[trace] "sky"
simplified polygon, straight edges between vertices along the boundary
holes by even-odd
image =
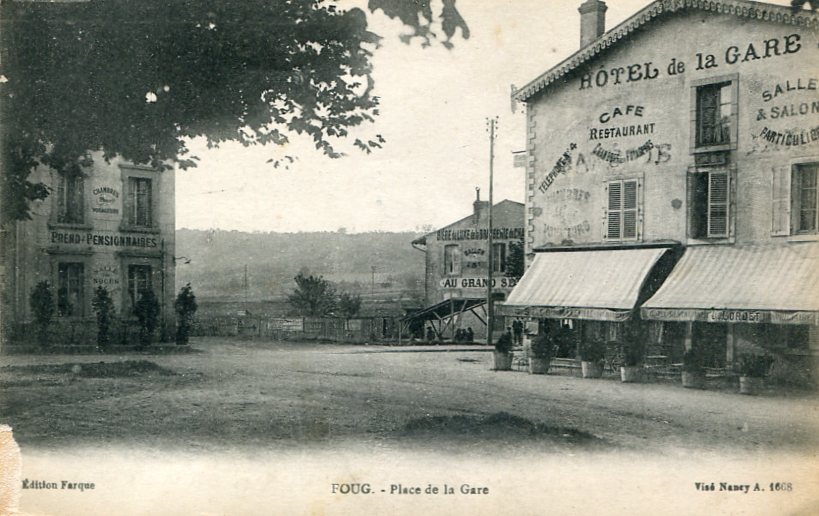
[[[511,84],[521,87],[579,49],[579,0],[458,0],[456,5],[470,28],[469,40],[456,35],[454,49],[448,50],[439,45],[422,49],[418,41],[406,46],[398,36],[409,30],[379,14],[368,15],[371,30],[384,37],[373,58],[375,94],[381,98],[380,115],[367,134],[380,134],[387,140],[383,148],[369,155],[352,148],[344,159],[329,159],[308,143],[295,139],[286,149],[274,146],[245,148],[238,144],[224,144],[218,149],[206,149],[202,141],[191,142],[190,148],[202,160],[197,168],[176,173],[176,228],[277,232],[322,231],[426,231],[446,225],[470,214],[478,186],[483,201],[489,198],[489,137],[486,120],[491,116],[498,119],[494,166],[494,203],[506,199],[524,202],[525,169],[513,167],[512,152],[525,150],[525,106],[519,105],[513,114],[510,98]],[[649,4],[650,0],[609,0],[605,23],[608,30]],[[267,160],[291,153],[299,158],[286,170],[275,168]],[[339,0],[341,7],[365,7],[366,1]],[[435,13],[440,11],[440,0],[432,0]],[[788,0],[770,2],[787,6]]]

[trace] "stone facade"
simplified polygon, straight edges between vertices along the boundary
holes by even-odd
[[[473,214],[413,241],[414,246],[425,251],[425,297],[427,306],[449,299],[486,298],[489,254],[488,243],[488,201],[476,200],[473,204]],[[495,250],[493,270],[493,297],[500,302],[504,299],[516,284],[517,278],[506,276],[511,245],[522,242],[524,235],[524,209],[521,203],[505,200],[493,205],[493,246]],[[476,331],[484,325],[470,314],[459,325],[472,328]]]
[[[75,333],[80,329],[92,345],[95,315],[91,304],[94,292],[100,285],[109,291],[120,319],[126,321],[133,318],[132,305],[146,289],[153,290],[160,303],[161,336],[172,337],[175,324],[173,305],[175,294],[174,256],[175,232],[174,169],[160,170],[145,166],[131,164],[117,158],[107,161],[94,153],[91,165],[83,167],[82,177],[67,177],[47,167],[39,167],[32,173],[30,181],[48,184],[51,193],[46,200],[33,202],[32,220],[16,222],[7,232],[4,253],[5,275],[3,298],[4,326],[10,334],[19,333],[32,318],[29,300],[32,291],[39,282],[46,281],[51,285],[57,306],[55,339],[65,338],[74,343],[84,343],[60,334],[61,329]]]
[[[815,181],[819,152],[819,54],[815,45],[819,16],[806,10],[792,14],[789,8],[747,1],[658,0],[607,32],[580,38],[587,43],[575,54],[520,89],[513,96],[527,105],[526,251],[529,263],[537,252],[559,247],[596,246],[638,247],[657,242],[675,243],[682,249],[703,245],[742,246],[752,245],[789,246],[818,243]],[[692,335],[728,344],[718,363],[730,366],[736,352],[790,339],[794,330],[770,325],[727,324],[727,331],[710,331],[717,325],[691,323],[671,334],[685,336],[678,345],[691,347]],[[809,354],[819,346],[815,324],[801,330],[793,354]],[[584,31],[594,30],[606,7],[601,1],[589,0],[580,9],[581,17],[594,16],[594,23],[580,23]],[[662,340],[662,329],[651,328],[655,340]]]

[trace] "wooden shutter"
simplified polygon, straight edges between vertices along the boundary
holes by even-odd
[[[771,236],[785,236],[790,234],[791,204],[790,186],[791,172],[790,167],[786,166],[774,166],[772,170],[771,195]]]
[[[617,239],[621,238],[622,219],[622,182],[618,181],[608,182],[608,203],[607,212],[606,239]]]
[[[134,178],[128,177],[125,182],[125,195],[123,201],[124,204],[123,209],[124,210],[123,217],[125,223],[135,225],[136,223],[134,204],[136,182]]]
[[[730,186],[729,175],[727,171],[713,171],[709,173],[708,196],[708,237],[728,237],[729,233],[729,218]]]
[[[622,239],[636,239],[638,235],[638,180],[629,180],[623,182],[623,194]]]

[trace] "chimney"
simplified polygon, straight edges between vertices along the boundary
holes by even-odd
[[[584,47],[602,35],[605,31],[605,14],[607,7],[603,1],[597,0],[587,0],[578,7],[581,21],[580,42],[580,49]]]
[[[489,209],[489,201],[480,201],[480,188],[476,186],[476,199],[473,203],[474,212],[473,217],[476,224],[482,219],[482,213]]]

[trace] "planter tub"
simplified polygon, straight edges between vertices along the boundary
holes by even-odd
[[[759,394],[763,390],[764,381],[763,378],[758,377],[740,376],[739,382],[740,390],[740,394],[753,395]]]
[[[602,375],[602,364],[599,362],[581,361],[581,372],[583,378],[600,378]]]
[[[634,383],[642,381],[642,367],[638,366],[621,366],[620,371],[621,381],[625,383]]]
[[[705,377],[704,373],[700,372],[692,372],[682,371],[682,381],[683,387],[688,388],[693,388],[700,389],[704,388],[705,382]]]
[[[550,358],[530,357],[529,362],[529,374],[547,374],[550,366]]]
[[[494,358],[495,370],[511,370],[512,365],[513,355],[511,352],[503,352],[493,351]]]

